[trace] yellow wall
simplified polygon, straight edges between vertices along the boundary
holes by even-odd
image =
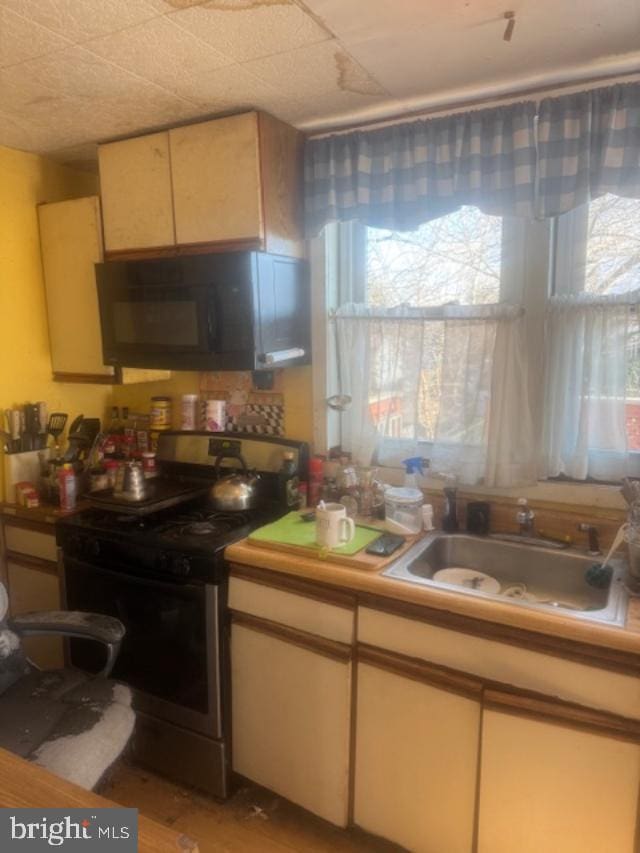
[[[54,201],[96,193],[96,180],[94,176],[72,170],[35,155],[0,147],[0,409],[31,401],[46,400],[50,411],[65,411],[72,417],[78,414],[102,417],[111,391],[107,386],[53,383],[51,376],[45,297],[42,273],[36,205],[41,202]],[[73,305],[69,309],[69,333],[73,334]],[[2,482],[2,470],[0,465],[0,486]]]
[[[93,194],[96,190],[96,176],[67,168],[39,156],[0,147],[0,409],[40,400],[46,400],[50,411],[66,411],[71,419],[78,414],[103,418],[112,404],[148,411],[150,397],[155,394],[169,394],[175,397],[175,407],[178,411],[180,394],[199,391],[198,373],[176,372],[170,381],[120,387],[52,382],[45,297],[38,233],[37,204]],[[297,368],[284,371],[282,383],[285,405],[285,425],[287,437],[312,441],[311,368]],[[69,334],[73,335],[73,305],[69,305]],[[0,499],[3,495],[3,464],[0,463]]]

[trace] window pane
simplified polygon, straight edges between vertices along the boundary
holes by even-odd
[[[592,293],[603,294],[612,294],[628,292],[640,288],[640,200],[624,198],[611,195],[606,195],[590,202],[589,207],[584,291]]]
[[[372,228],[367,228],[367,300],[370,304],[382,307],[392,307],[402,304],[418,306],[436,306],[455,301],[461,304],[482,304],[498,302],[500,294],[502,218],[487,215],[472,207],[464,207],[454,213],[432,221],[411,232],[395,232]]]
[[[466,207],[454,213],[425,224],[413,232],[395,232],[372,228],[367,229],[367,271],[366,288],[367,302],[378,307],[393,307],[403,304],[415,306],[437,306],[456,301],[461,304],[479,304],[496,303],[500,298],[503,234],[502,219],[484,214],[476,208]],[[388,438],[411,440],[433,440],[440,407],[444,337],[444,323],[432,321],[424,324],[398,325],[397,336],[373,327],[371,340],[373,369],[370,379],[370,412],[380,433]]]

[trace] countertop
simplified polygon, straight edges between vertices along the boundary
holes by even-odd
[[[537,633],[542,635],[617,651],[640,655],[640,599],[630,599],[626,622],[622,628],[524,608],[507,602],[499,602],[431,587],[417,585],[393,578],[385,577],[381,573],[388,563],[381,561],[381,569],[364,571],[314,557],[292,555],[267,549],[245,539],[228,547],[224,555],[229,561],[314,581],[340,589],[377,596],[495,624]]]
[[[58,519],[81,511],[90,505],[85,501],[79,501],[75,509],[71,512],[62,510],[58,507],[46,504],[43,504],[35,508],[26,508],[10,502],[0,502],[0,516],[8,518],[18,518],[29,521],[53,525]]]

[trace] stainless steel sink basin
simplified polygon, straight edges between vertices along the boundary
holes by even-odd
[[[622,625],[626,616],[627,595],[623,582],[626,567],[623,560],[617,558],[610,563],[614,573],[607,589],[596,589],[585,580],[585,572],[593,563],[604,558],[594,558],[572,549],[550,550],[544,547],[464,534],[446,534],[435,532],[422,539],[382,573],[387,576],[418,584],[548,612],[562,613],[576,618]],[[488,574],[500,584],[500,593],[491,594],[467,585],[452,584],[434,580],[435,573],[444,568],[468,568]]]

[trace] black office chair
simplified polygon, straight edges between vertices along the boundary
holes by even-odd
[[[126,629],[119,620],[103,615],[71,611],[52,611],[29,613],[5,621],[9,601],[5,588],[0,583],[0,746],[51,771],[55,774],[88,789],[93,789],[124,750],[133,732],[135,716],[131,706],[131,692],[129,688],[108,678],[116,659]],[[54,635],[89,639],[103,644],[107,651],[106,665],[98,675],[92,676],[71,668],[43,672],[27,659],[20,638],[31,635]]]

